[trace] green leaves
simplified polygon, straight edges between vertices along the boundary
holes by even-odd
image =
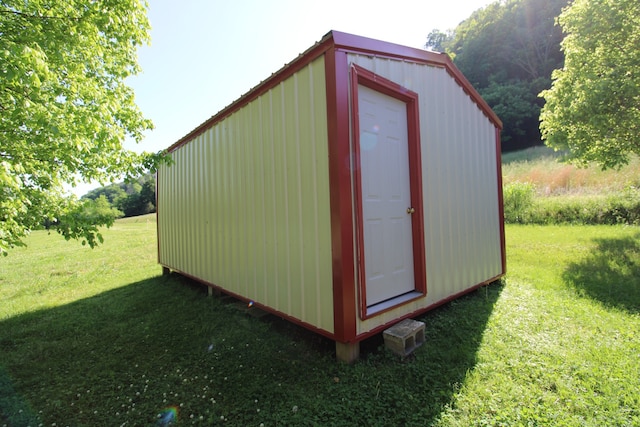
[[[550,78],[553,70],[562,66],[563,57],[560,47],[562,32],[555,24],[555,20],[569,0],[509,0],[494,2],[475,12],[458,26],[452,36],[435,30],[429,34],[427,44],[434,49],[443,47],[453,58],[455,63],[502,120],[504,124],[502,139],[506,147],[513,149],[538,144],[540,136],[538,126],[539,113],[542,103],[537,95],[542,89],[550,87]]]
[[[108,227],[112,226],[116,218],[122,213],[111,207],[105,197],[101,197],[95,200],[85,199],[66,210],[61,217],[56,221],[55,228],[66,240],[75,239],[81,240],[82,246],[87,244],[92,248],[103,242],[103,237],[99,230],[98,224]]]
[[[91,226],[108,225],[108,220],[101,216],[85,217],[74,215],[79,204],[63,194],[63,184],[95,180],[103,182],[139,176],[165,159],[162,154],[139,154],[123,149],[126,136],[140,142],[144,131],[152,128],[152,123],[143,117],[135,103],[132,89],[125,85],[125,79],[138,72],[137,47],[149,42],[146,0],[70,0],[62,2],[3,0],[0,4],[0,179],[0,254],[21,243],[21,239],[32,229],[47,223],[55,229],[58,225],[54,218],[67,218],[67,227],[57,229],[68,238],[84,238],[91,245],[100,240]]]
[[[570,150],[572,160],[583,165],[593,161],[605,168],[617,167],[627,163],[631,153],[640,154],[640,76],[637,71],[640,61],[640,5],[636,0],[606,0],[599,2],[576,0],[558,19],[566,36],[562,44],[565,55],[565,67],[553,73],[553,83],[552,88],[541,93],[547,102],[541,114],[541,131],[547,145],[559,150]]]

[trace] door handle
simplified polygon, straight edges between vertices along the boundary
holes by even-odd
[[[415,213],[415,208],[411,207],[409,207],[410,208],[407,208],[406,212],[408,213],[406,214],[411,214]]]

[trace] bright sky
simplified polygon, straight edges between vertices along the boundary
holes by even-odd
[[[150,0],[149,18],[152,26],[150,46],[141,48],[138,59],[143,72],[127,82],[135,89],[137,103],[145,116],[154,122],[155,127],[140,144],[126,143],[126,147],[138,151],[156,151],[166,148],[296,57],[323,37],[331,29],[423,49],[428,33],[435,28],[442,30],[452,29],[474,11],[489,4],[492,0],[326,0],[320,1],[294,0]],[[85,185],[73,190],[80,196],[95,186]]]

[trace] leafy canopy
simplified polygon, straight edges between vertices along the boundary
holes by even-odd
[[[0,254],[17,245],[23,245],[23,238],[31,230],[47,223],[68,238],[81,238],[92,246],[101,239],[97,226],[113,224],[113,218],[86,213],[81,202],[64,192],[63,185],[94,180],[101,182],[113,181],[118,178],[139,176],[162,160],[162,154],[139,154],[123,148],[124,139],[129,137],[139,143],[144,131],[152,128],[152,123],[143,117],[135,103],[133,91],[124,83],[126,78],[139,72],[136,48],[149,42],[149,23],[146,15],[147,5],[146,0],[0,0]]]
[[[640,49],[640,2],[636,0],[576,0],[559,16],[559,22],[566,35],[562,43],[566,65],[553,73],[553,83],[551,88],[541,93],[547,102],[541,113],[541,132],[546,144],[558,150],[569,150],[573,161],[583,165],[593,161],[605,168],[616,167],[628,163],[630,153],[640,154]]]
[[[474,12],[451,32],[433,31],[428,35],[426,47],[433,50],[445,51],[453,57],[453,61],[504,122],[502,138],[505,149],[516,149],[540,143],[539,116],[543,100],[537,97],[540,91],[551,87],[551,74],[554,69],[562,67],[563,57],[560,47],[562,32],[555,24],[555,20],[569,0],[500,0]]]
[[[122,216],[127,217],[148,214],[156,211],[155,177],[151,173],[141,177],[134,181],[128,181],[114,184],[94,189],[82,196],[82,199],[88,199],[97,200],[104,197],[108,204],[115,209],[119,211]]]

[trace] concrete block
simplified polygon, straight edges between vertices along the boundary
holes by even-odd
[[[383,332],[385,347],[395,353],[403,357],[409,355],[417,348],[423,344],[425,340],[425,326],[424,322],[417,321],[410,319],[406,319],[389,328]]]

